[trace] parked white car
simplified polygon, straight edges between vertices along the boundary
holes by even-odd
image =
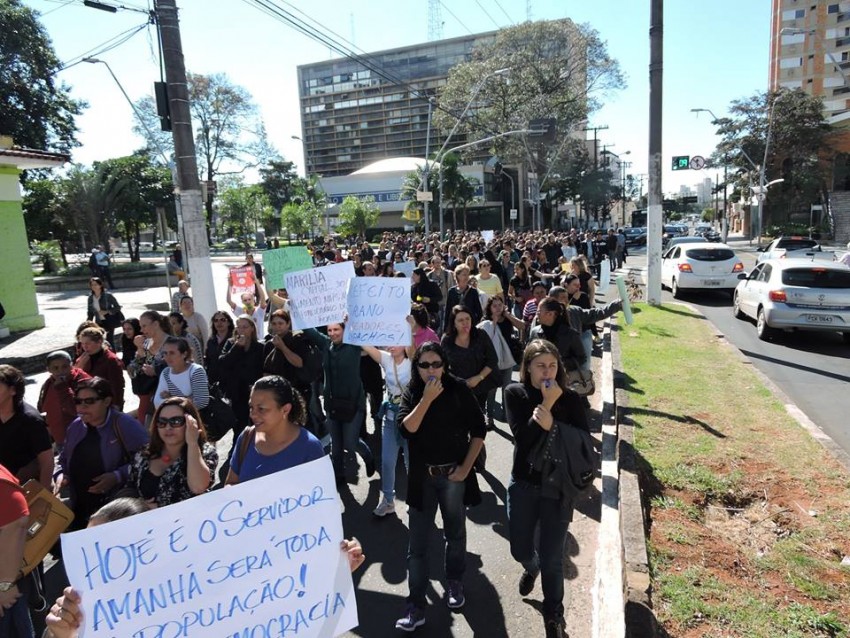
[[[731,248],[725,244],[702,241],[671,246],[665,251],[662,257],[661,282],[663,287],[669,288],[675,298],[679,298],[683,292],[698,290],[727,290],[731,295],[739,281],[738,275],[744,272],[744,265]]]
[[[756,320],[757,333],[760,339],[768,340],[780,330],[792,329],[842,332],[845,343],[850,343],[850,267],[837,262],[826,262],[812,259],[790,258],[767,260],[759,264],[739,282],[734,294],[733,308],[736,318],[750,317]]]
[[[772,259],[804,257],[811,253],[821,253],[818,256],[822,257],[829,261],[834,260],[834,253],[824,253],[822,248],[816,240],[807,237],[799,236],[782,236],[773,240],[769,245],[759,252],[757,259],[757,263]]]

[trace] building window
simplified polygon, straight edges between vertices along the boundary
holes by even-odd
[[[829,5],[827,10],[829,15],[830,14],[838,13],[839,9],[839,5],[837,4],[832,4],[830,5]]]
[[[805,17],[805,9],[794,9],[790,10],[783,11],[782,17],[783,21],[792,21],[790,20],[800,19]]]

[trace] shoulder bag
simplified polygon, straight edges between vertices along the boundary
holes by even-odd
[[[567,386],[581,396],[589,396],[595,394],[595,385],[592,371],[586,371],[582,370],[575,358],[571,359],[575,367],[573,370],[567,370]]]

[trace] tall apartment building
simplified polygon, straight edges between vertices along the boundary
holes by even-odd
[[[809,94],[823,97],[827,119],[834,124],[850,121],[850,2],[831,0],[772,0],[772,13],[770,59],[770,88],[803,89]]]
[[[455,65],[469,60],[474,47],[493,39],[495,31],[426,43],[366,54],[361,57],[366,63],[346,58],[336,59],[299,66],[298,73],[302,134],[306,165],[309,172],[329,177],[349,174],[375,161],[391,157],[425,157],[429,113],[428,96],[433,96],[446,82],[449,71]],[[438,150],[438,132],[431,129],[431,151]]]

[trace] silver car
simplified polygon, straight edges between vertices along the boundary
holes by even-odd
[[[755,318],[759,339],[768,340],[780,330],[794,330],[837,331],[842,333],[845,343],[850,343],[850,267],[837,262],[827,262],[808,259],[791,258],[787,259],[771,259],[760,263],[747,275],[743,275],[734,292],[734,313],[737,318]]]

